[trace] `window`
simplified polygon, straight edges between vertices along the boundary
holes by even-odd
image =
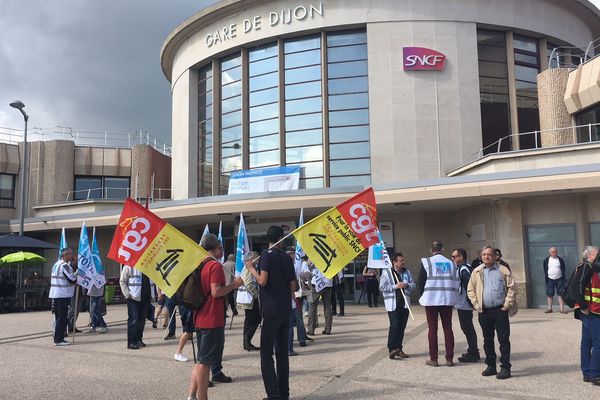
[[[540,127],[538,105],[537,80],[537,76],[540,71],[540,67],[538,43],[537,39],[514,35],[515,78],[519,133],[539,131]],[[537,143],[541,143],[540,137],[536,138],[540,133],[533,133],[529,135],[523,135],[519,137],[519,149],[535,148]]]
[[[129,197],[130,187],[130,177],[109,177],[87,176],[75,176],[75,188],[73,196],[73,200],[102,199],[123,199]]]
[[[482,130],[484,154],[493,153],[498,150],[496,142],[510,134],[510,118],[508,88],[508,75],[505,32],[485,30],[477,30],[480,100]],[[501,145],[501,151],[511,150],[510,140],[502,140]]]
[[[15,178],[15,175],[7,174],[0,174],[0,208],[13,208],[14,206]]]
[[[242,115],[241,111],[242,95],[242,72],[241,57],[240,52],[221,60],[221,160],[220,171],[221,175],[220,190],[220,194],[226,194],[228,189],[228,177],[231,172],[242,169]]]
[[[327,37],[328,77],[329,131],[330,187],[359,185],[368,186],[370,182],[369,112],[368,105],[367,42],[366,33],[362,31],[329,33]]]
[[[199,71],[199,110],[198,114],[199,124],[199,161],[198,165],[199,177],[199,196],[210,196],[212,193],[212,173],[213,151],[213,83],[212,66],[207,66]]]
[[[575,115],[575,120],[577,125],[589,125],[577,128],[577,139],[578,143],[592,142],[600,140],[600,105],[597,105],[580,112]]]

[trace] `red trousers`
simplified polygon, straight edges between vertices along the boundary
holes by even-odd
[[[452,361],[454,354],[454,337],[452,329],[452,314],[454,306],[426,306],[425,308],[428,327],[429,356],[431,360],[438,360],[438,314],[441,319],[444,335],[446,358],[447,361]]]

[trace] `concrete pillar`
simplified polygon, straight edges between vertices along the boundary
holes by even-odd
[[[132,147],[131,159],[131,189],[132,197],[144,198],[149,197],[156,199],[170,199],[171,195],[170,191],[171,187],[171,158],[159,152],[148,145],[141,145],[139,144]],[[154,178],[154,192],[151,193],[153,176]]]
[[[578,195],[575,200],[576,212],[576,232],[578,252],[582,250],[585,245],[591,245],[591,240],[588,219],[587,198],[583,195]]]
[[[571,126],[571,117],[567,110],[564,100],[569,74],[569,70],[565,68],[552,68],[546,70],[539,74],[537,80],[538,88],[539,110],[541,133],[541,147],[550,147],[575,143],[573,129],[560,129]]]

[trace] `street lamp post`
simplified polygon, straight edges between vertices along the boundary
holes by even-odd
[[[10,103],[10,106],[19,110],[24,118],[24,148],[23,163],[21,183],[21,194],[19,208],[19,235],[23,237],[24,229],[24,224],[26,201],[26,190],[28,178],[28,158],[27,126],[29,117],[24,110],[25,106],[23,102],[17,100]]]

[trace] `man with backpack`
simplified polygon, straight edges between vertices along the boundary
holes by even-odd
[[[465,249],[461,248],[457,248],[452,251],[451,258],[457,267],[460,280],[459,293],[459,300],[455,307],[456,307],[458,314],[461,329],[466,338],[468,346],[467,352],[457,359],[462,363],[477,362],[481,359],[477,343],[477,335],[473,323],[473,307],[467,296],[467,289],[471,274],[471,267],[467,262],[467,254]]]
[[[595,385],[600,386],[600,285],[599,266],[594,263],[598,255],[599,249],[595,246],[586,246],[583,251],[583,262],[576,269],[573,275],[570,279],[567,289],[568,292],[575,292],[571,289],[576,287],[576,301],[573,306],[575,310],[575,318],[581,320],[582,324],[582,333],[580,354],[581,360],[581,367],[584,382],[591,382]],[[567,304],[571,301],[566,299]]]
[[[223,248],[216,235],[209,233],[203,237],[200,244],[210,254],[199,266],[200,289],[204,300],[198,305],[199,309],[195,309],[194,327],[196,331],[198,347],[197,361],[191,375],[188,400],[206,400],[209,383],[209,374],[211,365],[219,361],[223,352],[225,319],[225,296],[242,285],[242,280],[238,277],[234,278],[230,285],[225,285],[225,277],[222,265],[217,260],[221,258],[223,253]],[[189,300],[184,292],[182,299],[186,304]]]

